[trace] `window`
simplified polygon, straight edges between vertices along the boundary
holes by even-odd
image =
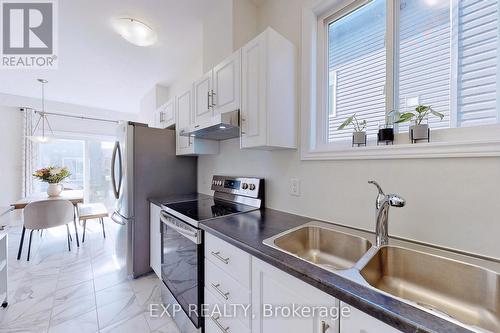
[[[70,170],[71,176],[64,183],[65,189],[84,190],[85,198],[86,202],[103,202],[107,207],[112,208],[114,204],[114,197],[111,185],[111,159],[114,142],[91,139],[57,139],[49,143],[38,144],[37,168],[49,166],[65,166]],[[35,182],[35,192],[47,191],[47,183]]]
[[[319,54],[302,58],[306,68],[313,62],[319,72],[309,71],[321,93],[310,95],[312,113],[306,115],[312,130],[303,137],[310,142],[306,149],[324,151],[347,148],[351,137],[352,129],[337,130],[338,126],[349,116],[355,113],[360,120],[367,120],[368,139],[375,140],[377,128],[385,123],[388,113],[395,109],[401,112],[413,111],[416,105],[424,104],[445,115],[443,121],[432,117],[428,119],[432,129],[462,128],[500,123],[500,63],[500,5],[498,0],[355,0],[347,7],[326,13],[324,5],[310,10],[317,22],[303,25],[307,30],[302,48],[319,49]],[[408,124],[399,124],[396,129],[400,138],[407,138]],[[444,143],[448,137],[458,141],[456,134],[435,135]],[[318,38],[309,40],[309,34]]]
[[[386,7],[385,0],[374,0],[339,18],[334,16],[328,24],[328,58],[329,90],[328,143],[341,139],[351,138],[352,129],[337,130],[338,126],[348,117],[354,113],[361,118],[368,121],[367,133],[376,134],[378,127],[378,123],[385,123],[385,94],[386,58],[385,45],[386,23]]]
[[[442,122],[435,118],[428,119],[433,128],[463,127],[498,123],[497,96],[498,86],[497,82],[498,54],[498,0],[462,0],[458,1],[436,0],[405,0],[400,2],[399,51],[399,110],[406,111],[412,109],[417,104],[432,105],[435,110],[446,115]]]

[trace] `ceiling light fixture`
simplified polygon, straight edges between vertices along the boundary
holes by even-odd
[[[126,40],[131,43],[138,46],[150,46],[156,43],[157,39],[157,35],[155,31],[150,27],[144,23],[136,19],[127,17],[125,18],[118,18],[113,20],[113,27],[118,34]]]
[[[47,114],[45,111],[45,102],[44,85],[49,82],[44,79],[38,79],[36,80],[42,84],[41,111],[34,111],[40,116],[31,134],[32,135],[27,137],[32,141],[38,143],[47,143],[51,141],[54,135],[53,131],[48,120]],[[52,137],[47,135],[46,134],[46,127],[51,131]],[[41,135],[37,135],[37,130],[41,125]]]

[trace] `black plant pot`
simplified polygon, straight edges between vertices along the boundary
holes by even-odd
[[[381,144],[382,143],[387,145],[390,144],[388,143],[393,144],[394,140],[394,129],[392,128],[380,128],[378,132],[378,139],[377,144]]]

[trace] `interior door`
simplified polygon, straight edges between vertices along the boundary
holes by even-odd
[[[194,118],[193,125],[194,129],[200,128],[210,123],[212,119],[213,113],[213,109],[211,105],[212,75],[212,70],[211,72],[206,73],[203,77],[194,83]]]
[[[213,73],[213,90],[211,99],[211,103],[214,109],[214,113],[217,114],[223,113],[240,109],[241,81],[241,51],[239,50],[226,59],[214,68]]]

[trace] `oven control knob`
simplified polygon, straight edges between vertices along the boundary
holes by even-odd
[[[252,191],[256,189],[256,188],[255,184],[250,184],[249,187],[250,190]]]
[[[243,182],[242,187],[243,190],[247,190],[249,187],[250,186],[246,183],[244,183]]]

